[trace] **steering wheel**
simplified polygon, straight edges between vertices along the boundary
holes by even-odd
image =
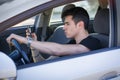
[[[18,51],[22,57],[24,59],[25,63],[30,63],[30,60],[27,55],[25,51],[24,52],[20,45],[16,39],[12,39],[11,41],[14,46]]]

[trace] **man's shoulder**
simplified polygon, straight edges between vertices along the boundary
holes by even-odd
[[[98,39],[91,36],[86,37],[88,38],[83,39],[80,43],[81,44],[90,49],[90,50],[94,50],[99,49],[101,48],[101,44],[99,40]]]

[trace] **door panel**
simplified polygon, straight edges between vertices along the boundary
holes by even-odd
[[[81,54],[79,56],[70,58],[66,57],[60,58],[64,60],[57,59],[59,60],[57,61],[56,59],[55,62],[48,61],[46,65],[46,62],[41,64],[39,63],[37,63],[36,67],[35,65],[31,66],[32,65],[27,65],[31,67],[29,67],[18,69],[18,71],[17,80],[28,80],[30,79],[41,80],[39,79],[44,80],[101,80],[102,77],[106,74],[112,72],[116,72],[118,76],[118,73],[120,73],[120,65],[119,60],[120,62],[120,56],[119,51],[120,53],[120,48],[118,49],[104,49],[93,52],[95,51],[89,52],[90,55],[85,55],[85,52],[84,55],[86,56],[80,56]],[[88,54],[87,52],[86,54]],[[69,59],[66,59],[67,58]]]

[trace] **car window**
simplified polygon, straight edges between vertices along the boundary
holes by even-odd
[[[35,17],[31,17],[33,18],[30,18],[17,24],[12,27],[15,27],[24,26],[29,25],[33,25],[35,20]]]
[[[98,8],[98,1],[96,0],[91,0],[93,1],[89,0],[91,1],[85,0],[87,1],[81,1],[73,3],[71,4],[76,4],[74,5],[79,6],[85,8],[89,14],[90,18],[90,19],[94,19],[94,17]],[[53,11],[50,22],[51,23],[59,21],[61,21],[61,16],[62,10],[65,5],[62,6],[58,7],[57,7],[53,9]]]

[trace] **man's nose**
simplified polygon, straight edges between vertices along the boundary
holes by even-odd
[[[64,25],[63,28],[64,31],[66,29],[66,25]]]

